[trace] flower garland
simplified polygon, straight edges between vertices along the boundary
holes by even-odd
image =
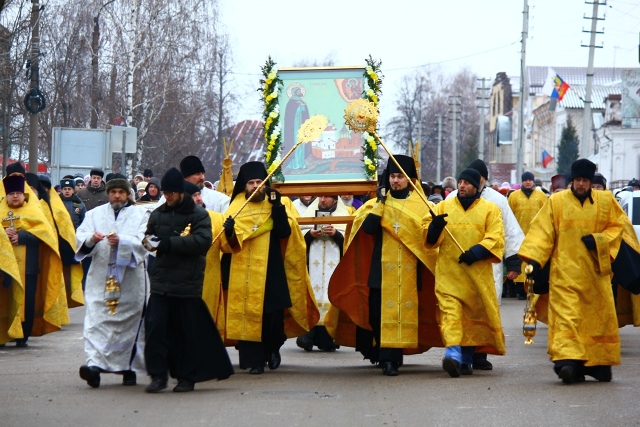
[[[264,123],[263,134],[266,146],[265,155],[265,161],[268,173],[271,173],[276,166],[279,158],[282,144],[282,136],[278,123],[280,112],[278,100],[279,93],[283,84],[282,80],[277,76],[278,70],[274,61],[269,57],[265,64],[261,69],[264,78],[260,80],[261,86],[258,90],[262,95],[262,99],[264,103],[264,109],[263,113]],[[284,181],[284,177],[281,170],[274,174],[277,181]]]
[[[363,97],[378,107],[379,98],[382,93],[381,89],[382,83],[381,61],[375,61],[370,54],[368,59],[365,59],[366,65],[364,76],[368,88],[363,90]],[[376,140],[372,135],[366,134],[363,145],[363,158],[365,174],[369,180],[377,180],[378,160],[381,158],[378,153]]]

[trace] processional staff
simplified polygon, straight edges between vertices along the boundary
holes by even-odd
[[[236,213],[231,216],[234,220],[239,214],[266,183],[268,183],[273,174],[281,167],[284,162],[293,152],[299,145],[316,140],[326,128],[329,119],[322,115],[314,115],[305,121],[299,129],[298,132],[298,140],[293,146],[260,184],[246,200]],[[219,238],[224,230],[223,228],[215,237],[212,242],[212,246]]]
[[[426,199],[413,182],[378,135],[376,131],[376,126],[379,114],[378,109],[374,104],[367,100],[363,99],[359,99],[349,103],[345,111],[344,119],[351,130],[360,133],[366,132],[375,138],[378,144],[382,146],[401,173],[407,178],[408,182],[420,197],[427,207],[431,215],[436,216]],[[463,254],[465,251],[452,234],[446,225],[444,229]]]

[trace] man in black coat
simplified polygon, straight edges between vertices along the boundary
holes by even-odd
[[[84,204],[78,196],[74,192],[75,181],[71,179],[64,179],[60,181],[61,191],[60,197],[71,217],[75,229],[77,229],[84,220],[86,212],[86,208]]]
[[[211,220],[206,210],[194,203],[191,197],[185,197],[184,178],[178,169],[172,168],[162,177],[161,188],[166,202],[152,212],[147,227],[145,245],[149,250],[156,249],[156,260],[150,272],[151,292],[145,318],[146,340],[145,355],[147,370],[152,379],[145,391],[152,393],[158,392],[167,387],[167,372],[179,380],[173,392],[193,391],[194,383],[214,379],[225,379],[233,374],[233,369],[218,330],[202,298],[202,293],[206,256],[212,241]]]

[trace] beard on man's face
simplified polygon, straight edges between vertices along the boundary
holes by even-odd
[[[114,211],[119,210],[126,206],[126,201],[122,202],[110,202],[110,204],[112,208]]]

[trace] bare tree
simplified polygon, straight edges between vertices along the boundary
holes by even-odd
[[[460,95],[459,114],[457,118],[459,140],[458,149],[460,163],[467,162],[472,149],[478,150],[470,135],[474,132],[477,138],[477,120],[478,114],[475,103],[475,75],[468,70],[462,70],[452,76],[445,76],[440,71],[421,72],[405,77],[398,97],[395,102],[398,115],[390,120],[385,128],[387,137],[401,150],[407,151],[408,140],[414,142],[420,139],[421,145],[421,175],[424,180],[432,180],[436,177],[437,161],[437,140],[438,136],[437,121],[438,116],[446,117],[450,110],[449,95]],[[445,176],[452,170],[451,145],[443,135],[442,145],[442,170]],[[443,134],[450,135],[451,129],[450,120],[443,120]],[[457,169],[461,170],[459,164]]]

